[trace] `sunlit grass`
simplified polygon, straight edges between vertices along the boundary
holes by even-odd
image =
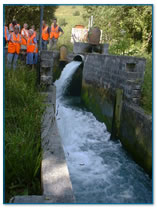
[[[25,67],[21,66],[20,68],[15,71],[11,70],[5,70],[5,201],[7,202],[12,196],[16,195],[41,194],[40,175],[41,151],[40,143],[41,143],[40,135],[41,117],[44,111],[43,98],[39,92],[36,87],[36,72]]]

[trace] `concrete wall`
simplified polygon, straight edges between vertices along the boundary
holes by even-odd
[[[75,54],[79,54],[82,53],[80,54],[84,53],[83,54],[95,52],[103,54],[108,54],[108,50],[109,44],[103,44],[93,45],[89,43],[75,42],[73,47],[73,51]]]
[[[145,63],[146,62],[144,58],[139,58],[123,56],[103,55],[95,54],[91,54],[86,57],[86,60],[84,66],[83,77],[87,84],[94,83],[97,87],[101,87],[114,93],[116,88],[120,88],[124,90],[124,97],[128,100],[132,102],[139,103],[141,85],[143,81],[144,77]]]
[[[151,175],[152,171],[152,119],[151,115],[149,115],[145,114],[144,110],[138,106],[124,102],[122,108],[119,136],[120,139],[122,143],[130,153],[132,153],[133,158]]]
[[[112,138],[119,138],[126,149],[141,166],[151,175],[152,165],[152,122],[151,117],[147,116],[144,112],[138,105],[139,104],[141,87],[144,77],[145,65],[146,61],[142,58],[120,56],[93,54],[88,54],[85,61],[83,71],[82,89],[81,96],[82,100],[88,109],[93,112],[98,119],[106,124],[108,129],[112,134]],[[122,100],[119,104],[117,101],[117,92],[119,89],[122,93]],[[112,133],[115,131],[116,126],[116,133]],[[116,112],[118,109],[118,113]]]

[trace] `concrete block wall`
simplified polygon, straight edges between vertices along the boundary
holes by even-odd
[[[126,102],[123,102],[122,111],[120,122],[120,126],[119,137],[123,145],[128,151],[128,152],[132,153],[133,158],[145,169],[147,173],[152,174],[152,116],[150,115],[145,114],[144,110],[140,107],[136,105],[130,104]]]
[[[110,91],[114,94],[116,88],[120,88],[123,89],[124,93],[124,98],[128,100],[137,104],[139,103],[141,92],[141,87],[144,77],[145,65],[146,61],[144,58],[140,58],[123,56],[105,55],[95,54],[88,54],[85,61],[84,66],[83,77],[87,84],[88,83],[94,83],[96,86],[101,87]]]
[[[81,54],[96,52],[103,54],[108,54],[108,52],[109,44],[103,44],[93,45],[88,43],[76,42],[75,41],[73,48],[73,52],[76,54],[80,54],[81,52]]]
[[[53,82],[53,73],[52,73],[55,62],[55,60],[59,60],[59,52],[55,51],[57,52],[51,51],[47,51],[43,50],[42,52],[41,50],[40,59],[40,84],[43,85],[48,86],[52,84]]]
[[[83,71],[82,87],[81,98],[85,105],[98,119],[106,124],[107,128],[111,133],[111,139],[119,139],[125,148],[139,165],[141,165],[151,177],[152,171],[152,119],[150,115],[145,114],[144,110],[138,106],[140,98],[141,87],[144,77],[145,65],[146,61],[142,58],[119,56],[108,55],[92,54],[88,54],[85,59]],[[119,89],[122,93],[122,99],[118,104],[117,93]],[[116,106],[119,111],[117,114],[116,110]],[[115,117],[118,115],[118,118]],[[117,130],[114,129],[117,127]]]

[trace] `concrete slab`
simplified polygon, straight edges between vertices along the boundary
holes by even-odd
[[[43,194],[47,196],[51,196],[55,197],[55,202],[71,202],[71,203],[75,202],[75,199],[73,193],[72,186],[68,169],[66,162],[65,157],[64,151],[61,143],[61,139],[58,130],[56,122],[55,112],[54,108],[56,99],[55,95],[56,97],[54,88],[53,91],[48,92],[48,94],[52,94],[52,100],[48,95],[48,102],[49,100],[48,106],[45,112],[42,124],[42,142],[43,154],[43,158],[41,166],[42,185],[43,189]]]
[[[58,197],[52,196],[44,196],[46,195],[40,196],[33,195],[31,196],[16,196],[11,199],[9,203],[18,204],[54,204],[59,203],[57,204],[64,203],[71,203],[71,199],[72,197],[67,195]]]

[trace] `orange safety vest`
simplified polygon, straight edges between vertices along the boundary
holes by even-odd
[[[54,38],[53,37],[56,39],[60,38],[59,37],[60,31],[59,33],[59,28],[58,24],[55,28],[53,24],[52,23],[51,27],[50,38]]]
[[[9,24],[9,29],[10,33],[12,33],[14,31],[14,27],[12,23]],[[17,24],[17,25],[19,28],[19,33],[20,31],[20,24]],[[10,31],[10,30],[11,30],[12,31]]]
[[[37,34],[36,31],[34,31],[33,35],[36,39]]]
[[[24,30],[24,34],[27,39],[28,37],[28,30],[27,30],[23,28],[21,31],[22,43],[22,45],[27,45],[27,40],[22,37],[22,33]]]
[[[34,53],[38,53],[38,47],[36,43],[35,46]],[[37,34],[35,30],[32,36],[33,36],[33,39],[35,37],[36,39]]]
[[[28,37],[27,44],[27,53],[34,53],[35,49],[35,45],[36,45],[33,40],[34,39],[33,35],[30,37]]]
[[[21,43],[21,36],[18,32],[17,38],[14,32],[12,32],[11,35],[11,39],[9,40],[8,47],[8,53],[15,53],[19,54],[20,53]]]
[[[7,42],[8,38],[8,28],[9,27],[5,26],[5,39]]]
[[[47,25],[44,29],[42,26],[42,39],[44,40],[48,40],[49,36],[49,35],[48,31],[47,33],[48,27]]]

